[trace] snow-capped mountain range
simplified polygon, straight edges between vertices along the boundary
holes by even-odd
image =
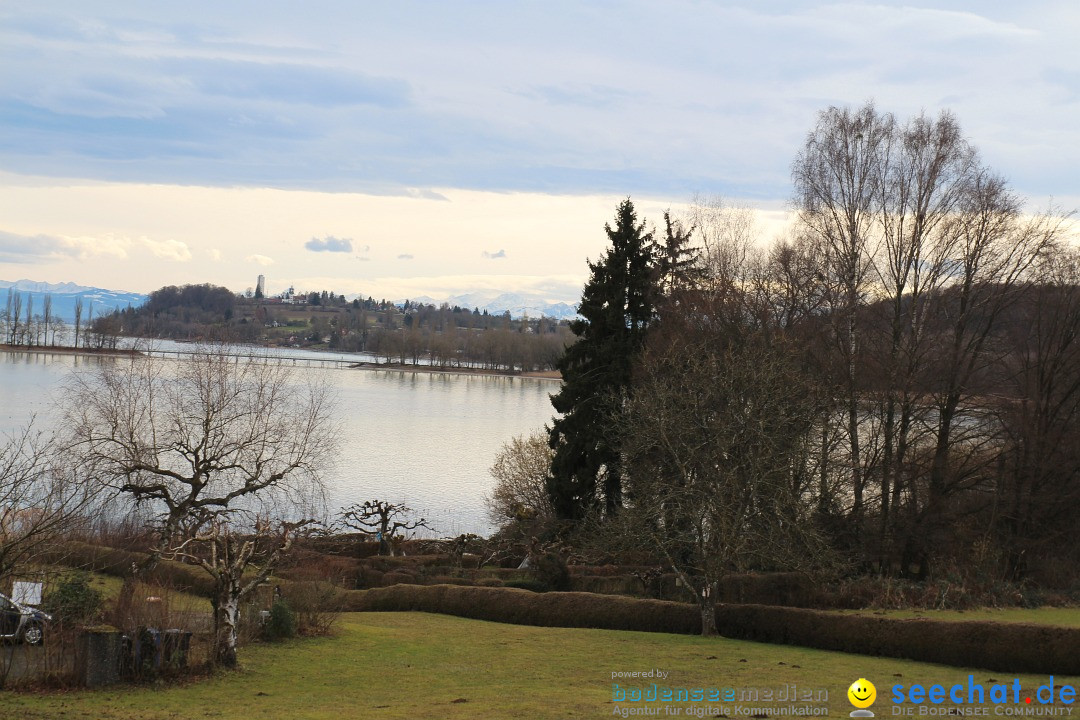
[[[576,306],[563,302],[549,302],[541,294],[488,291],[471,293],[449,297],[444,300],[437,300],[427,296],[408,298],[415,303],[432,304],[438,306],[443,302],[469,309],[477,308],[490,314],[501,314],[509,310],[512,317],[517,318],[527,315],[531,318],[545,317],[559,319],[570,319],[577,315]],[[404,304],[403,299],[395,304]]]
[[[7,294],[12,292],[33,297],[35,314],[41,313],[43,297],[48,293],[52,298],[52,312],[67,322],[74,322],[75,306],[77,298],[83,298],[83,322],[89,317],[92,302],[94,317],[111,312],[115,309],[123,309],[129,305],[136,307],[144,303],[148,298],[146,294],[118,291],[78,285],[70,282],[60,283],[48,283],[23,279],[15,281],[0,280],[0,311],[6,306]]]

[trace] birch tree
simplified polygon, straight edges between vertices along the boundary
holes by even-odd
[[[882,213],[882,181],[894,140],[895,120],[891,114],[879,114],[871,102],[856,110],[833,107],[819,114],[817,126],[810,133],[793,167],[793,177],[800,220],[806,230],[825,250],[825,280],[837,289],[831,307],[837,350],[843,369],[843,407],[847,420],[853,532],[858,533],[864,511],[865,479],[859,427],[860,368],[858,355],[861,339],[857,321],[859,310],[865,303],[865,295],[875,252],[875,226]]]

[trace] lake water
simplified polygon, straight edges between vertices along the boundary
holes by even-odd
[[[301,364],[307,359],[364,359],[348,355],[336,356],[306,351],[274,351],[275,356],[297,361],[296,374],[315,374],[327,380],[335,395],[343,434],[338,464],[327,477],[331,509],[372,498],[404,503],[430,520],[443,537],[470,532],[487,535],[493,530],[484,510],[483,495],[489,493],[493,482],[488,471],[502,445],[514,436],[539,431],[553,417],[549,397],[560,385],[553,381],[525,378],[359,369],[320,363],[312,367]],[[0,353],[0,431],[11,432],[36,415],[38,424],[46,427],[56,416],[55,403],[62,402],[62,383],[73,372],[85,371],[110,359],[36,352]],[[174,350],[178,345],[164,343],[156,347]]]

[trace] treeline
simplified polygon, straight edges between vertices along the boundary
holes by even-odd
[[[1031,215],[1001,177],[986,168],[950,113],[901,121],[869,105],[857,110],[832,108],[822,113],[793,167],[799,221],[790,235],[763,247],[756,242],[747,212],[699,203],[666,231],[671,259],[696,245],[680,269],[655,249],[636,278],[616,277],[610,265],[596,264],[582,304],[582,342],[572,347],[561,365],[567,380],[554,405],[562,414],[551,434],[555,455],[547,485],[556,512],[568,520],[633,513],[648,499],[653,509],[641,519],[639,536],[676,558],[696,558],[688,578],[719,556],[713,577],[735,568],[781,567],[791,557],[769,552],[787,538],[817,536],[831,550],[866,570],[920,579],[955,574],[992,581],[1037,578],[1062,588],[1078,578],[1080,508],[1080,253],[1067,240],[1068,224],[1054,212]],[[623,298],[616,332],[602,302],[590,309],[590,296]],[[600,395],[592,388],[609,377],[606,409],[591,417]],[[630,368],[615,371],[619,346],[631,348]],[[631,237],[634,215],[607,232]],[[645,300],[636,314],[629,311],[634,298]],[[602,285],[622,283],[614,295]]]
[[[371,333],[362,349],[377,355],[386,363],[425,364],[443,369],[470,368],[497,371],[524,372],[553,370],[572,336],[567,329],[536,333],[531,326],[525,325],[527,331],[502,328],[494,329],[471,329],[453,327],[439,332],[430,328],[412,328],[401,331],[376,331]]]
[[[182,340],[205,339],[218,341],[253,342],[258,334],[246,327],[246,323],[235,322],[237,298],[231,291],[223,287],[205,284],[168,286],[152,291],[146,303],[136,308],[130,307],[100,316],[92,323],[91,328],[95,335],[106,338],[105,343],[112,342],[119,336],[166,338]]]
[[[473,368],[498,371],[543,371],[552,369],[572,336],[567,325],[548,319],[511,318],[508,312],[496,315],[454,306],[406,302],[400,307],[388,301],[362,297],[349,301],[344,296],[328,291],[297,295],[286,303],[277,298],[262,300],[238,296],[223,287],[205,284],[165,287],[153,292],[143,307],[123,309],[97,319],[92,323],[93,338],[104,346],[114,346],[119,336],[130,336],[315,347],[376,354],[384,363],[423,364],[444,368]]]
[[[21,293],[8,287],[3,307],[0,311],[0,342],[17,346],[35,347],[65,345],[101,349],[108,346],[115,347],[115,343],[109,335],[89,332],[94,316],[93,301],[85,303],[81,297],[76,298],[72,308],[74,317],[70,324],[54,310],[51,292],[36,296],[31,292]]]
[[[58,334],[62,339],[68,326],[61,317],[53,313],[51,294],[47,293],[37,298],[31,293],[21,293],[8,287],[4,305],[0,313],[0,342],[12,345],[35,346],[56,345]],[[40,311],[35,309],[35,299],[39,302]]]
[[[370,312],[363,306],[350,308],[345,314],[325,321],[329,335],[329,347],[355,352],[370,352],[388,363],[425,364],[442,368],[474,368],[496,371],[552,371],[572,336],[567,325],[551,319],[512,319],[509,312],[496,315],[445,304],[438,306],[406,301],[400,309],[392,305]]]

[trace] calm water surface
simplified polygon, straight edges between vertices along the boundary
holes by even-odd
[[[327,475],[331,508],[375,498],[405,503],[431,520],[442,536],[468,532],[487,534],[492,530],[482,502],[493,481],[487,472],[502,444],[514,436],[540,430],[552,417],[549,395],[558,389],[558,382],[532,379],[324,367],[297,366],[294,371],[300,378],[309,373],[327,380],[336,396],[343,435],[338,465]],[[0,431],[9,432],[24,425],[34,415],[43,428],[56,419],[55,403],[63,402],[62,384],[72,373],[86,371],[110,359],[31,352],[19,353],[0,352]],[[279,353],[289,361],[298,355]]]

